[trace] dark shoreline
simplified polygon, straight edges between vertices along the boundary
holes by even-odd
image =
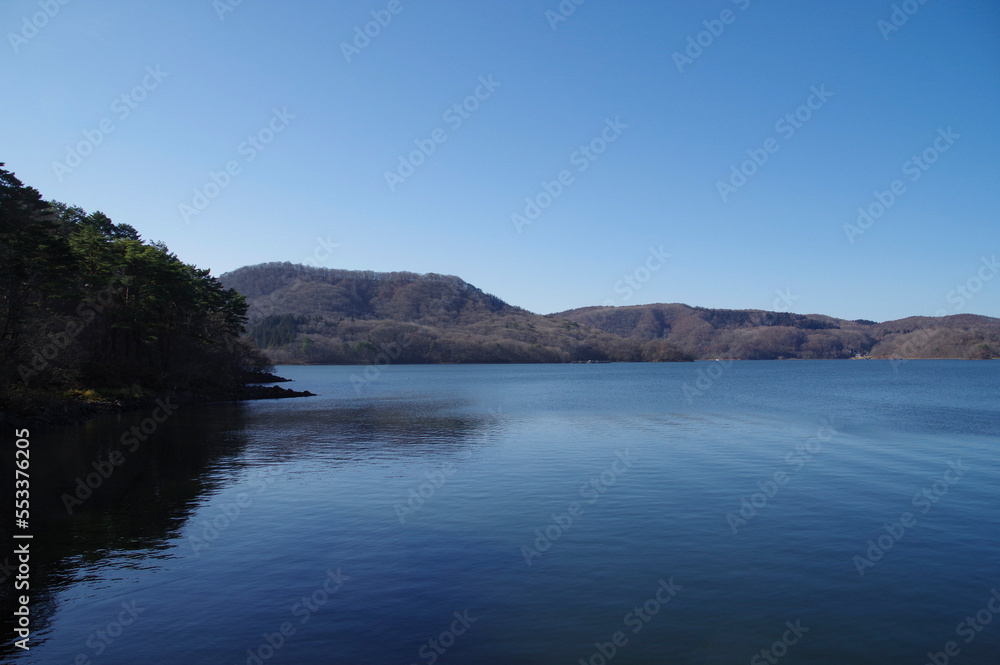
[[[168,391],[138,398],[112,399],[93,401],[53,398],[36,412],[29,414],[6,413],[0,412],[0,425],[18,428],[49,429],[79,425],[101,415],[153,409],[163,402],[176,406],[248,401],[267,399],[282,399],[317,396],[309,391],[299,391],[267,384],[292,381],[285,378],[272,375],[255,378],[256,382],[227,388],[199,389]]]

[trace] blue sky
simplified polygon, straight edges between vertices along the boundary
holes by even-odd
[[[1,5],[0,161],[44,195],[132,224],[149,240],[162,240],[184,260],[219,274],[247,264],[287,260],[334,268],[454,274],[509,302],[543,314],[586,305],[679,302],[710,307],[771,309],[877,320],[970,312],[1000,317],[1000,279],[992,259],[999,249],[1000,5],[991,0],[882,2],[850,0],[828,3],[751,0],[692,2],[532,0],[495,2],[352,0],[334,3],[213,0],[138,3],[104,0],[8,0]],[[858,224],[859,206],[873,214]]]

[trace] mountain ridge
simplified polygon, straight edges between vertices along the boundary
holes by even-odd
[[[386,359],[403,363],[478,363],[608,361],[674,361],[691,359],[664,341],[631,340],[572,322],[539,315],[509,304],[455,276],[402,272],[384,273],[314,268],[288,263],[269,263],[241,268],[218,277],[221,283],[247,296],[248,333],[276,364],[293,363],[362,364]]]
[[[553,316],[603,329],[628,338],[649,339],[664,339],[698,358],[774,359],[779,358],[846,358],[859,356],[877,358],[992,358],[1000,355],[1000,318],[964,313],[940,317],[912,316],[880,323],[861,319],[847,320],[820,314],[800,314],[753,309],[739,310],[713,309],[672,303],[611,307],[585,307],[557,313]]]
[[[935,358],[991,358],[1000,356],[1000,318],[961,313],[940,318],[915,316],[879,323],[862,319],[847,320],[820,314],[802,314],[752,309],[740,310],[715,309],[672,303],[612,307],[592,306],[542,316],[503,301],[456,276],[433,273],[355,271],[309,267],[285,262],[272,262],[242,267],[219,276],[220,283],[247,296],[249,334],[275,363],[367,363],[380,354],[396,362],[419,363],[625,361],[652,361],[727,358],[740,359],[890,357]]]

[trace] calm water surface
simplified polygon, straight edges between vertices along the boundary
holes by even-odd
[[[531,366],[400,366],[364,373],[357,367],[281,367],[278,371],[321,397],[181,408],[133,450],[113,442],[150,414],[127,414],[32,438],[35,509],[34,645],[30,652],[0,651],[15,663],[365,664],[634,663],[924,663],[954,641],[952,663],[997,665],[1000,651],[1000,585],[1000,362],[789,361],[777,362]],[[70,501],[77,482],[116,449],[125,459],[80,505]],[[3,585],[4,618],[10,636],[10,583]]]

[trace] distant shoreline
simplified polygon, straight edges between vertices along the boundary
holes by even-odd
[[[467,363],[451,362],[403,362],[399,361],[386,364],[360,363],[319,363],[289,362],[275,363],[279,366],[294,367],[353,367],[424,366],[500,366],[523,365],[630,364],[634,365],[681,364],[693,362],[748,362],[746,363],[785,361],[818,361],[841,362],[855,360],[894,361],[900,362],[922,360],[956,360],[977,362],[987,360],[1000,360],[1000,358],[971,358],[949,357],[930,358],[908,357],[852,357],[848,358],[779,358],[757,359],[729,358],[703,358],[680,361],[578,361],[556,362],[471,362]]]
[[[52,399],[36,413],[28,415],[0,412],[0,425],[49,429],[79,425],[102,415],[153,409],[162,401],[182,406],[240,402],[270,399],[285,399],[318,396],[307,390],[299,391],[270,384],[293,381],[273,374],[267,374],[266,380],[235,387],[202,391],[188,390],[169,391],[139,398],[87,400],[79,399]],[[747,363],[785,361],[816,361],[835,362],[861,360],[908,362],[913,361],[978,361],[984,359],[954,358],[887,358],[854,357],[834,359],[812,359],[794,358],[772,359],[736,359],[732,358],[698,359],[689,362],[709,363],[720,362],[736,362]],[[623,364],[638,365],[671,364],[666,363],[635,361],[578,361],[561,363],[391,363],[400,366],[451,366],[574,365]],[[366,364],[286,363],[287,367],[372,367]]]

